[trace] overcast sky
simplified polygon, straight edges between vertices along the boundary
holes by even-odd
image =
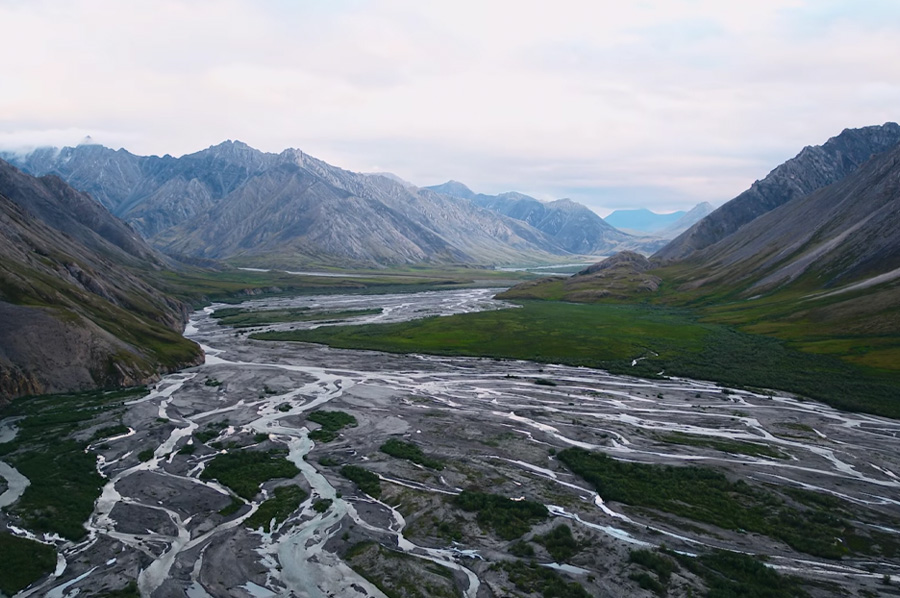
[[[749,3],[714,0],[467,1],[243,0],[0,0],[6,56],[0,71],[0,148],[75,144],[88,134],[98,143],[143,154],[189,154],[227,139],[238,139],[267,152],[294,146],[333,164],[355,171],[388,171],[421,186],[456,179],[485,194],[517,189],[544,200],[570,196],[604,214],[616,208],[647,207],[661,212],[687,208],[699,201],[725,202],[807,145],[820,144],[843,129],[900,120],[900,0],[755,0]]]

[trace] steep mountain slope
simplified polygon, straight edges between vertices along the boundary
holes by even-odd
[[[545,261],[567,253],[551,238],[525,224],[476,207],[468,201],[409,186],[390,177],[352,173],[329,165],[294,149],[277,154],[263,153],[240,142],[229,141],[183,157],[137,157],[127,152],[92,146],[38,151],[16,160],[34,173],[52,172],[97,195],[114,213],[127,221],[158,246],[187,257],[230,259],[269,265],[297,266],[310,263],[363,266],[420,262],[459,262],[484,264]]]
[[[64,232],[88,248],[121,263],[146,267],[160,267],[164,265],[164,258],[148,246],[133,229],[110,214],[108,210],[87,195],[77,191],[55,176],[48,176],[38,179],[23,173],[7,163],[0,161],[0,188],[6,197],[41,220],[50,227]]]
[[[873,155],[890,149],[900,143],[900,126],[895,123],[856,129],[847,129],[821,146],[806,147],[794,158],[777,167],[763,179],[754,183],[751,188],[719,208],[672,241],[653,256],[659,260],[676,262],[723,239],[757,217],[793,199],[805,196],[816,190],[840,180],[855,170]]]
[[[157,377],[159,373],[203,361],[200,349],[180,335],[187,317],[187,307],[156,290],[130,271],[129,265],[146,259],[150,265],[161,263],[161,259],[120,222],[87,197],[71,189],[54,176],[35,180],[0,160],[0,403],[19,395],[145,383]]]
[[[444,184],[426,188],[442,194],[471,200],[474,204],[526,223],[547,235],[567,252],[582,255],[601,255],[638,244],[636,238],[609,225],[595,213],[586,207],[568,199],[562,199],[551,202],[542,202],[532,197],[516,192],[509,192],[496,195],[476,194],[463,184],[451,180]]]
[[[693,254],[683,263],[680,278],[690,278],[690,287],[743,285],[743,294],[760,294],[797,282],[813,290],[826,290],[886,282],[900,275],[900,146],[874,157],[844,179],[804,197],[794,199],[757,218],[723,240]]]

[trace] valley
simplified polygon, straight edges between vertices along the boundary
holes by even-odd
[[[586,368],[527,361],[334,349],[319,345],[252,340],[247,333],[307,328],[327,330],[332,323],[389,323],[430,316],[518,309],[492,298],[497,289],[463,289],[398,295],[327,295],[249,300],[236,308],[342,314],[350,320],[281,321],[249,328],[228,328],[211,316],[221,304],[193,313],[185,335],[205,350],[206,364],[166,376],[145,394],[80,400],[95,414],[72,434],[96,458],[102,487],[83,536],[65,540],[51,531],[37,532],[61,552],[54,573],[17,596],[342,596],[517,596],[726,595],[730,584],[766,583],[786,596],[891,595],[900,579],[899,422],[875,416],[849,413],[776,391],[754,391],[681,378],[647,379]],[[4,420],[4,429],[20,428],[14,440],[4,432],[4,461],[24,464],[31,423]],[[239,460],[272,463],[247,491]],[[25,535],[15,509],[2,516],[17,534]],[[45,414],[44,421],[74,420]]]
[[[900,125],[897,116],[900,3],[797,0],[759,3],[669,2],[464,3],[380,2],[113,2],[45,0],[0,3],[11,59],[5,63],[0,109],[0,598],[900,598]]]

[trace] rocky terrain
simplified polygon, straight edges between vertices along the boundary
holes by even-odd
[[[100,595],[119,590],[123,595],[212,597],[319,596],[697,596],[714,586],[721,592],[759,582],[778,596],[890,596],[898,579],[898,422],[871,416],[849,414],[776,392],[739,390],[683,379],[646,380],[594,370],[502,360],[405,356],[256,341],[210,317],[216,306],[194,316],[186,334],[205,346],[207,364],[166,377],[145,396],[138,395],[79,431],[104,477],[102,494],[87,523],[87,537],[75,542],[46,536],[60,551],[56,571],[18,596]],[[333,296],[250,302],[243,307],[316,310],[381,309],[354,320],[370,322],[501,307],[485,290],[371,297]],[[222,464],[256,455],[289,463],[257,488],[239,484]],[[582,465],[586,454],[604,454],[594,465],[611,464],[608,487],[598,487]],[[28,535],[14,509],[3,516],[17,534]],[[617,467],[630,471],[637,495],[615,478]],[[276,506],[289,495],[297,499],[281,512]],[[694,476],[684,489],[677,480],[685,473]],[[291,322],[270,326],[280,330],[305,324]],[[747,555],[767,555],[766,566]],[[654,482],[643,489],[642,475]]]
[[[804,149],[799,156],[776,168],[768,177],[711,214],[650,258],[650,262],[635,261],[634,256],[616,257],[575,275],[564,283],[566,290],[578,288],[581,294],[559,293],[560,280],[550,279],[526,283],[512,290],[507,296],[549,297],[578,301],[637,298],[666,279],[680,294],[674,301],[696,301],[705,296],[719,303],[725,298],[758,299],[780,292],[800,293],[799,299],[793,295],[781,302],[823,324],[827,322],[852,330],[887,333],[896,330],[896,280],[900,278],[900,238],[896,233],[900,162],[900,126],[890,123],[881,127],[847,130],[820,147]],[[634,284],[649,277],[656,279],[654,284]],[[828,305],[811,316],[821,299]],[[861,164],[862,157],[881,150]]]
[[[266,265],[285,265],[306,261],[353,265],[416,263],[510,263],[551,258],[566,253],[540,232],[524,224],[481,209],[466,201],[423,190],[410,189],[386,177],[358,174],[336,168],[295,150],[282,153],[283,163],[220,201],[213,209],[156,236],[155,242],[167,251],[222,259],[263,260]]]

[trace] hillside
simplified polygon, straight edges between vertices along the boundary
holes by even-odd
[[[846,292],[852,287],[860,289],[892,281],[900,264],[900,146],[873,158],[843,180],[805,196],[797,198],[756,218],[736,232],[684,260],[680,277],[688,287],[701,288],[739,288],[742,296],[758,295],[793,285],[817,291]]]
[[[157,378],[158,374],[203,361],[199,347],[180,336],[187,316],[187,307],[144,282],[131,268],[140,262],[146,268],[159,267],[163,260],[128,228],[85,195],[75,191],[54,176],[34,179],[0,160],[0,403],[19,395],[141,384]]]

